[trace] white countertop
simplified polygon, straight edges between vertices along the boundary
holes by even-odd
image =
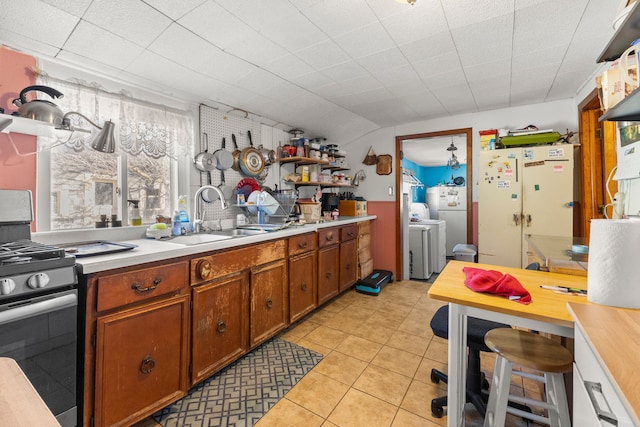
[[[92,240],[104,240],[115,241],[137,245],[134,249],[116,253],[77,258],[76,262],[82,274],[87,274],[163,260],[253,244],[270,240],[283,238],[309,232],[313,232],[319,229],[376,219],[374,215],[355,217],[339,217],[338,220],[300,226],[293,226],[280,230],[257,235],[237,237],[206,243],[187,245],[172,242],[170,238],[159,240],[137,237],[145,232],[147,227],[128,227],[128,229],[135,229],[134,237],[129,239],[121,239],[116,236],[123,236],[126,230],[122,230],[114,237],[104,237],[104,233],[92,233],[93,230],[85,230],[82,234],[70,233],[65,236],[63,232],[43,233],[34,233],[32,239],[41,243],[54,244],[81,242]]]

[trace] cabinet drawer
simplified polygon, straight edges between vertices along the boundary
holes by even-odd
[[[333,245],[338,244],[340,240],[339,232],[339,228],[335,227],[337,228],[332,228],[322,229],[318,231],[318,247],[321,248]]]
[[[371,232],[371,221],[363,221],[365,222],[360,222],[357,224],[358,228],[358,232],[359,236],[369,235]]]
[[[289,245],[288,252],[289,256],[290,256],[315,250],[316,246],[316,232],[299,235],[289,238]]]
[[[196,258],[191,261],[191,285],[218,278],[234,273],[246,270],[253,266],[257,266],[285,258],[286,254],[286,241],[282,239],[252,246],[248,246],[223,252],[218,252],[208,256]]]
[[[355,224],[344,225],[346,226],[341,227],[341,234],[340,238],[342,242],[346,241],[353,240],[357,237],[357,224],[353,223]]]
[[[175,263],[130,271],[98,278],[97,299],[97,312],[102,311],[149,299],[157,296],[177,291],[188,284],[188,262],[183,262]]]

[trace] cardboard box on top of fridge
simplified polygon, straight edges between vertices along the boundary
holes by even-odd
[[[626,69],[623,69],[620,60],[612,62],[610,68],[601,75],[596,78],[596,85],[602,109],[605,111],[613,107],[638,87],[637,84],[637,74],[638,72],[637,63],[634,62],[627,65]]]

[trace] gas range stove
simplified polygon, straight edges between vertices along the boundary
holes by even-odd
[[[38,295],[77,286],[77,276],[75,266],[75,257],[66,253],[64,249],[32,241],[30,237],[30,225],[32,217],[31,204],[31,195],[30,191],[12,190],[0,190],[0,198],[7,202],[10,207],[0,213],[0,303],[26,299]]]

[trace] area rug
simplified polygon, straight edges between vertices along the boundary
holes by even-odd
[[[322,359],[323,355],[279,338],[273,338],[224,369],[190,390],[189,394],[180,400],[154,414],[153,418],[164,427],[237,427],[252,426],[272,407],[309,371]]]

